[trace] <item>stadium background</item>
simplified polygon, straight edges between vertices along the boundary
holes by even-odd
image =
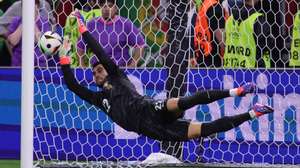
[[[300,122],[299,112],[300,106],[298,102],[300,91],[299,82],[300,70],[224,70],[220,69],[214,70],[194,70],[192,69],[188,71],[188,84],[187,89],[189,93],[195,92],[196,88],[205,89],[212,89],[229,88],[241,84],[245,82],[254,81],[262,84],[258,95],[249,100],[249,97],[220,101],[214,104],[195,107],[187,117],[201,121],[209,121],[225,114],[232,114],[233,111],[242,112],[247,109],[239,108],[239,105],[243,103],[250,104],[257,101],[270,102],[276,109],[278,115],[267,118],[263,120],[270,124],[271,131],[259,133],[257,132],[263,124],[256,121],[250,124],[248,122],[245,126],[229,132],[225,134],[218,134],[218,139],[209,139],[204,142],[204,149],[198,149],[197,143],[185,143],[183,149],[184,159],[194,162],[200,159],[203,162],[212,162],[221,160],[228,161],[233,161],[239,163],[249,163],[253,162],[260,163],[300,164],[299,146],[300,136],[300,132],[297,127]],[[3,161],[2,167],[15,165],[18,166],[18,161],[10,161],[20,159],[20,114],[21,72],[19,68],[0,68],[0,159],[4,160],[9,159],[9,162]],[[37,104],[41,104],[42,108],[46,110],[48,106],[57,110],[59,102],[75,101],[82,105],[81,100],[64,100],[57,89],[61,79],[60,74],[51,69],[46,71],[40,70],[35,71],[37,77],[42,76],[48,82],[44,83],[35,83],[35,88],[47,88],[46,94],[50,96],[37,96],[35,100]],[[144,85],[144,94],[158,97],[167,93],[162,93],[167,79],[167,73],[165,69],[155,69],[144,70],[128,70],[127,73],[137,77],[135,85],[139,86]],[[156,7],[160,6],[160,1],[146,1],[127,1],[119,1],[121,5],[120,14],[130,18],[137,26],[141,26],[146,12],[142,10],[147,9],[151,6]],[[61,120],[55,116],[42,110],[37,110],[40,116],[47,116],[47,121],[37,122],[34,125],[52,128],[47,136],[41,135],[44,140],[40,147],[40,154],[45,154],[51,158],[55,155],[47,146],[52,146],[57,149],[64,148],[60,146],[55,146],[55,142],[52,142],[50,137],[56,134],[58,127],[54,124],[48,124],[52,119]],[[163,23],[162,29],[150,29],[157,32],[149,32],[149,25],[145,24],[142,29],[147,36],[147,43],[152,54],[158,53],[165,41],[164,35],[169,27]],[[159,151],[159,145],[144,137],[139,137],[136,153],[131,153],[130,150],[124,150],[124,157],[130,157],[142,160],[152,152]],[[283,38],[290,35],[288,33],[292,26],[293,17],[296,10],[295,5],[295,1],[287,1],[288,6],[286,6],[283,25],[287,34],[281,34],[277,37]],[[97,127],[96,131],[112,132],[114,125],[110,122],[105,122],[105,124]],[[117,149],[104,148],[108,155],[103,157],[121,157]],[[77,125],[75,125],[75,129],[90,129],[91,127],[89,122]],[[91,72],[78,69],[77,78],[81,79]],[[119,145],[122,144],[122,140],[118,140],[113,137],[108,142],[112,147],[117,140]],[[286,58],[282,57],[278,63],[278,67],[284,67]],[[158,17],[151,26],[161,25],[160,18]],[[70,114],[70,119],[65,120],[66,125],[72,125],[72,114]],[[83,108],[79,117],[85,119],[87,115]],[[282,18],[282,16],[274,15],[276,17],[269,17],[270,21]],[[272,6],[273,9],[279,8],[280,4],[277,3]],[[100,114],[100,120],[107,121],[106,117]],[[63,16],[58,16],[59,20],[63,26]],[[83,153],[90,150],[89,146],[83,149]],[[57,157],[64,158],[66,154],[62,153]],[[195,154],[190,155],[190,151],[196,151]],[[86,84],[93,80],[88,78]],[[7,6],[1,4],[1,7],[6,8]],[[157,76],[161,77],[157,83]],[[197,154],[199,154],[204,157],[199,158]],[[149,141],[151,145],[144,144]],[[152,14],[156,16],[154,9]],[[273,14],[273,10],[271,10],[269,14]],[[68,146],[64,150],[69,151]],[[65,115],[67,111],[62,110]],[[140,8],[140,6],[145,6],[145,8]],[[57,95],[57,99],[52,99]],[[91,140],[90,144],[95,144]],[[90,112],[89,116],[94,113]],[[205,150],[208,145],[209,149]],[[260,144],[259,148],[256,144]],[[283,55],[286,53],[279,53]],[[78,108],[74,106],[71,108]]]

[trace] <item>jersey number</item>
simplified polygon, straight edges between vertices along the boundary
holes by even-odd
[[[110,107],[111,107],[107,99],[103,99],[102,104],[105,109],[107,112],[108,113],[109,113]]]
[[[162,101],[158,101],[156,102],[155,103],[155,109],[156,111],[161,110],[162,110],[164,106],[164,102]]]

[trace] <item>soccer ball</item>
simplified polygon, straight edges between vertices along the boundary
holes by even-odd
[[[60,36],[56,33],[55,32],[47,31],[41,37],[39,41],[39,47],[42,53],[44,53],[46,55],[55,55],[58,51],[62,44],[62,40],[61,36]]]

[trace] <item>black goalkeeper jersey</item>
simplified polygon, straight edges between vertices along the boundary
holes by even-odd
[[[84,32],[82,36],[84,40],[88,45],[96,56],[107,72],[108,74],[107,80],[108,84],[101,91],[97,92],[92,91],[79,84],[76,80],[70,68],[70,65],[62,65],[62,69],[66,84],[67,84],[68,88],[81,98],[103,110],[112,120],[123,128],[129,131],[133,131],[147,136],[154,139],[173,141],[183,141],[188,140],[188,132],[190,121],[175,118],[169,121],[169,114],[167,111],[165,104],[166,101],[156,101],[148,97],[139,95],[134,86],[129,80],[122,70],[107,56],[97,41],[93,38],[89,32]]]
[[[103,87],[102,91],[96,92],[90,90],[78,84],[70,68],[70,65],[63,65],[62,68],[63,73],[67,87],[82,99],[98,107],[106,113],[112,120],[125,129],[129,131],[134,131],[139,132],[139,127],[140,121],[142,117],[143,109],[149,109],[147,108],[151,100],[149,98],[139,95],[135,89],[133,85],[125,75],[118,76],[108,77],[107,81],[112,87],[108,89]]]
[[[139,127],[142,116],[143,110],[147,108],[152,101],[149,97],[141,96],[136,90],[134,86],[123,72],[104,52],[102,48],[93,38],[87,31],[83,35],[84,40],[88,43],[88,45],[96,55],[101,63],[104,67],[108,73],[107,82],[112,87],[103,87],[102,91],[96,92],[90,90],[85,87],[80,85],[76,80],[69,65],[62,65],[62,69],[65,80],[67,87],[82,99],[88,102],[93,105],[95,105],[105,112],[112,120],[125,129],[129,131],[134,131],[139,133]]]

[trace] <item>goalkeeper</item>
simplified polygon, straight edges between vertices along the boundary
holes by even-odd
[[[97,85],[102,89],[98,92],[91,91],[78,83],[74,77],[70,67],[70,59],[67,55],[70,48],[70,43],[65,38],[63,46],[60,51],[60,61],[63,74],[67,87],[82,99],[98,107],[102,110],[115,122],[126,130],[135,132],[157,140],[178,141],[185,141],[189,139],[208,136],[215,133],[226,131],[238,126],[244,122],[268,113],[274,112],[272,108],[268,106],[259,104],[255,104],[251,110],[243,114],[228,117],[224,117],[214,121],[206,123],[194,122],[182,119],[184,111],[198,104],[207,104],[217,100],[232,96],[242,96],[254,92],[255,88],[254,84],[248,83],[238,88],[227,90],[215,90],[198,92],[191,96],[179,98],[172,98],[162,101],[139,95],[134,86],[120,68],[104,53],[103,49],[87,30],[80,16],[80,13],[75,11],[73,15],[77,17],[80,32],[88,45],[98,58],[99,62],[95,63],[92,68],[94,79]]]

